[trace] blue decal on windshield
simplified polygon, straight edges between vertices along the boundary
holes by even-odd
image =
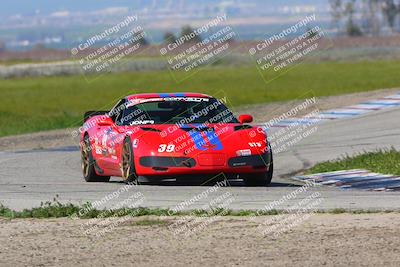
[[[177,97],[185,97],[187,96],[183,93],[177,93],[173,94],[165,93],[161,93],[158,95],[162,98],[166,98]]]
[[[176,96],[174,97],[186,97],[184,93],[177,93],[172,95]]]

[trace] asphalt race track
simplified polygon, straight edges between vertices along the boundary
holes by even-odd
[[[345,154],[354,154],[360,152],[393,147],[400,149],[400,108],[394,108],[375,112],[359,117],[333,121],[318,125],[317,131],[285,152],[275,154],[274,162],[275,166],[275,173],[272,186],[267,188],[261,187],[245,187],[239,182],[232,181],[229,186],[219,189],[219,193],[230,192],[234,199],[229,208],[236,209],[260,209],[272,201],[278,200],[290,193],[302,184],[289,178],[293,174],[318,162],[333,159]],[[14,209],[19,209],[37,206],[42,202],[52,200],[56,197],[62,202],[80,203],[98,201],[125,185],[116,178],[109,183],[85,183],[82,177],[80,166],[80,155],[77,148],[61,148],[52,150],[36,151],[0,152],[0,203]],[[344,190],[325,186],[309,189],[308,194],[314,191],[319,192],[323,200],[320,204],[320,209],[344,208],[349,209],[386,209],[395,210],[400,209],[400,192],[374,192],[358,190]],[[111,207],[133,193],[138,191],[143,194],[143,206],[150,207],[173,207],[183,201],[190,199],[206,190],[208,186],[185,186],[168,183],[164,185],[141,185],[133,188],[106,203],[106,207]],[[190,209],[198,208],[207,203],[207,198],[203,198],[191,205]],[[288,207],[296,203],[290,200],[283,203],[278,208]]]

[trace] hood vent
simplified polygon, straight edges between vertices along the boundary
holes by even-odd
[[[140,128],[144,131],[153,132],[161,132],[161,130],[149,127],[142,127]]]
[[[237,125],[239,126],[234,126],[234,131],[245,130],[254,128],[252,126],[248,125]]]
[[[214,131],[214,128],[206,127],[182,127],[179,129],[183,130],[187,132],[194,131],[201,132],[210,131]]]

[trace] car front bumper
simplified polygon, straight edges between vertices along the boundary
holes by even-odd
[[[222,160],[219,158],[214,158],[210,157],[208,161],[204,159],[188,157],[176,157],[154,156],[143,156],[139,158],[135,168],[138,175],[149,176],[162,176],[183,175],[194,174],[192,175],[203,174],[217,174],[222,173],[231,174],[260,173],[268,171],[271,161],[271,157],[269,153],[261,155],[255,155],[226,158]]]

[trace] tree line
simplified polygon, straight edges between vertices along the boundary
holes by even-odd
[[[180,37],[189,36],[194,32],[194,30],[191,26],[187,25],[181,28],[181,32],[179,36],[175,36],[175,34],[171,32],[166,32],[163,37],[163,40],[164,44],[168,44],[175,43]],[[200,43],[202,40],[201,36],[197,35],[196,35],[190,40],[185,42]]]
[[[398,33],[400,28],[400,21],[399,17],[400,13],[400,1],[396,0],[329,0],[333,25],[343,33],[352,36],[359,36],[363,35],[374,36],[379,36],[383,33],[388,34]]]
[[[194,30],[191,26],[187,25],[186,25],[181,28],[181,30],[180,35],[175,35],[174,33],[170,32],[166,32],[163,36],[163,43],[165,44],[169,44],[174,43],[181,37],[186,36],[190,36],[194,31]],[[142,38],[138,38],[138,40],[131,45],[135,45],[136,43],[140,43],[140,44],[145,46],[150,44],[149,39],[145,38],[145,34],[143,34],[143,31],[140,31],[135,34],[135,36],[138,35],[143,36]],[[184,42],[191,43],[198,43],[202,41],[202,40],[201,36],[195,34],[193,38],[189,40],[185,40]],[[41,43],[40,43],[33,46],[31,50],[41,50],[46,49],[45,45]],[[1,39],[0,42],[0,52],[4,52],[6,49],[5,41],[4,43]]]

